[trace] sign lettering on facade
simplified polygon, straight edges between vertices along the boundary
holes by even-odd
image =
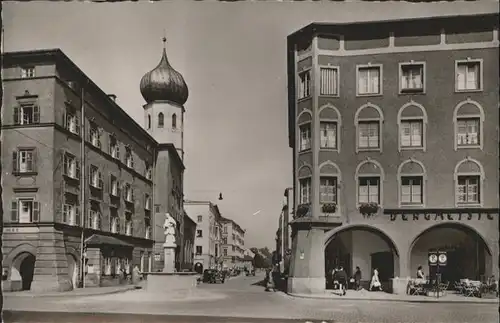
[[[403,221],[408,221],[410,220],[417,221],[422,218],[428,221],[443,221],[447,220],[452,221],[458,221],[483,220],[494,220],[494,215],[490,213],[482,213],[474,212],[468,213],[448,212],[435,212],[431,213],[427,213],[399,214],[396,213],[390,214],[390,220],[395,221],[399,215]]]

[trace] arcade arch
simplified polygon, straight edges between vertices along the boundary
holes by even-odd
[[[12,286],[12,290],[30,290],[33,279],[36,259],[34,255],[29,252],[24,251],[20,253],[13,259],[12,264],[10,271],[10,279]]]

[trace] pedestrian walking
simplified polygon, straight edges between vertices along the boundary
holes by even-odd
[[[374,290],[372,289],[374,288],[379,289],[377,290],[382,291],[381,283],[380,283],[378,275],[378,271],[376,267],[373,272],[372,281],[371,279],[370,287],[370,291]]]
[[[346,295],[347,281],[347,275],[345,271],[341,265],[336,273],[336,279],[338,282],[339,286],[339,290],[342,296]]]

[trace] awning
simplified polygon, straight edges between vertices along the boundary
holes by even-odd
[[[85,240],[85,244],[88,246],[101,246],[106,245],[111,246],[132,247],[133,247],[133,245],[114,237],[101,235],[99,234],[93,234],[93,235]]]

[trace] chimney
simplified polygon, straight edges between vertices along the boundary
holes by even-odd
[[[114,101],[115,103],[116,101],[116,95],[114,94],[108,94],[108,97]]]

